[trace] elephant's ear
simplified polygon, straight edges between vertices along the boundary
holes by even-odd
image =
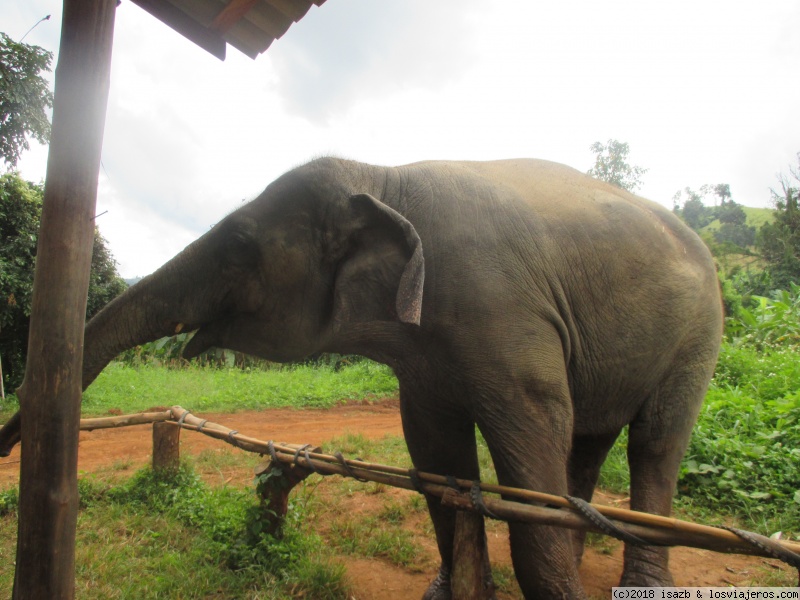
[[[357,194],[348,198],[346,208],[336,228],[336,239],[332,245],[337,263],[334,288],[333,317],[337,323],[391,320],[419,324],[424,280],[424,263],[421,241],[412,224],[400,214],[368,194]]]

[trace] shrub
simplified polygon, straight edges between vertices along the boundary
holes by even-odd
[[[765,349],[770,346],[797,348],[800,344],[800,287],[792,282],[790,290],[775,290],[770,297],[753,295],[751,298],[752,306],[748,308],[743,306],[739,308],[738,314],[728,319],[727,332],[729,340],[736,344],[752,345],[759,349]]]

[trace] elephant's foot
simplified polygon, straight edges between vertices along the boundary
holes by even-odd
[[[423,596],[423,600],[451,600],[452,595],[449,570],[446,566],[442,565],[436,578],[433,580]]]
[[[675,585],[668,567],[668,549],[649,546],[649,547],[625,549],[625,561],[620,586],[653,587],[671,587]]]
[[[452,596],[450,571],[446,566],[442,565],[437,576],[432,582],[423,596],[423,600],[451,600]],[[496,600],[495,589],[490,567],[487,565],[484,566],[484,594],[480,600]]]

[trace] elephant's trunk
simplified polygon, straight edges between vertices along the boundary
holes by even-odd
[[[209,276],[210,262],[209,252],[202,237],[156,271],[136,284],[111,302],[87,324],[85,329],[82,384],[84,390],[90,385],[108,363],[123,351],[138,345],[183,332],[192,331],[209,319],[219,308],[225,293],[223,286],[217,286],[212,297],[200,291]]]
[[[127,290],[111,302],[85,326],[82,384],[84,390],[91,384],[107,364],[123,351],[135,346],[184,331],[191,331],[204,321],[209,313],[216,308],[216,304],[207,297],[202,303],[197,301],[197,292],[189,282],[203,280],[196,271],[207,265],[207,261],[201,260],[202,246],[195,242],[163,267]],[[20,420],[18,411],[0,430],[0,456],[7,456],[20,439]],[[19,389],[18,395],[24,402],[24,389]]]
[[[84,391],[94,380],[108,363],[125,350],[141,344],[178,333],[183,325],[181,321],[172,315],[162,295],[158,293],[159,281],[165,278],[160,270],[132,287],[111,302],[85,326],[82,386]]]

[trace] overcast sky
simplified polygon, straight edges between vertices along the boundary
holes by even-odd
[[[111,85],[104,142],[97,212],[109,211],[97,220],[125,278],[148,274],[286,170],[317,156],[329,154],[393,166],[425,159],[486,159],[532,157],[559,161],[585,171],[594,164],[590,144],[614,138],[631,145],[630,163],[648,168],[640,193],[670,207],[676,190],[729,182],[734,200],[749,206],[768,206],[777,173],[797,164],[796,154],[800,149],[800,1],[672,0],[665,2],[573,0],[330,0],[310,13],[254,62],[229,46],[227,61],[220,62],[126,0],[117,9]],[[62,18],[60,0],[5,0],[0,8],[0,29],[18,41],[39,18],[52,13],[52,19],[37,26],[24,41],[57,52]],[[24,177],[37,181],[45,176],[46,148],[34,147],[18,165]]]

